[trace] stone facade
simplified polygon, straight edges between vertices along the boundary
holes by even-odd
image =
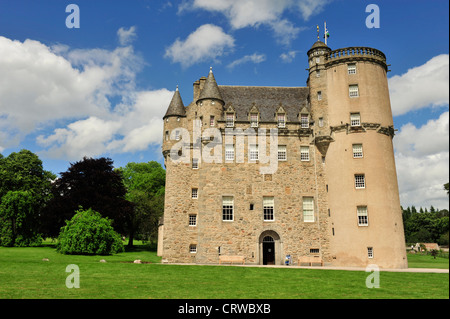
[[[384,54],[376,49],[356,47],[333,51],[318,40],[308,52],[309,74],[306,87],[218,86],[211,69],[208,75],[194,82],[194,99],[186,108],[177,89],[164,117],[164,139],[162,148],[166,167],[166,190],[164,219],[160,226],[158,253],[166,262],[219,264],[219,256],[244,256],[246,264],[284,264],[286,254],[290,255],[294,265],[300,256],[319,256],[327,265],[363,266],[376,263],[379,267],[400,268],[407,267],[402,221],[392,141],[394,131],[386,78],[387,66]],[[362,177],[364,187],[355,187],[357,178]],[[269,160],[264,156],[272,154]]]

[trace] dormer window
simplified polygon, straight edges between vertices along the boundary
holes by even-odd
[[[309,123],[308,114],[301,114],[301,128],[309,128]]]
[[[251,113],[250,115],[250,119],[251,127],[258,127],[258,113]]]
[[[278,127],[281,128],[285,128],[286,126],[286,114],[282,113],[280,113],[277,115],[277,119]]]
[[[226,127],[234,127],[234,113],[226,113]]]

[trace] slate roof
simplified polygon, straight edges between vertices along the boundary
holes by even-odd
[[[215,79],[212,71],[211,67],[209,73],[202,90],[199,97],[197,101],[204,99],[215,99],[219,100],[223,102],[223,100],[222,96]]]
[[[224,109],[227,110],[230,105],[235,111],[236,117],[236,121],[248,121],[251,108],[256,106],[260,115],[260,122],[272,122],[276,121],[276,112],[281,105],[287,115],[287,122],[300,122],[299,115],[302,108],[308,105],[307,101],[309,92],[308,87],[267,87],[245,86],[233,86],[219,85],[218,87],[225,103]]]
[[[173,96],[165,115],[163,118],[164,119],[169,116],[178,116],[185,117],[186,113],[185,109],[181,96],[177,86],[177,88]]]

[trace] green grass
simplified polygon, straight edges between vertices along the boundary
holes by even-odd
[[[407,254],[408,260],[408,264],[409,268],[430,268],[445,269],[449,269],[449,260],[448,258],[438,257],[435,258],[430,255],[414,254]]]
[[[283,298],[330,299],[347,298],[356,299],[395,298],[449,298],[449,274],[380,272],[380,288],[369,289],[364,285],[368,274],[363,271],[350,271],[280,268],[234,267],[224,266],[184,266],[159,264],[160,259],[148,246],[142,245],[131,251],[111,256],[80,256],[62,255],[56,252],[53,246],[47,244],[42,247],[26,248],[0,248],[0,298],[51,299],[79,298],[88,299],[95,298],[194,299],[265,298],[270,299]],[[64,271],[69,264],[77,264],[80,270],[80,288],[68,289],[65,284],[66,278],[69,274]],[[151,263],[137,264],[129,263],[136,259]],[[99,259],[105,259],[107,263],[100,263]],[[416,260],[412,263],[428,263]],[[41,261],[46,257],[50,261]]]

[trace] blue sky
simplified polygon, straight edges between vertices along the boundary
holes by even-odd
[[[20,0],[0,0],[0,152],[4,155],[25,148],[37,153],[44,162],[45,169],[58,173],[66,170],[70,164],[86,156],[112,158],[118,168],[131,161],[137,162],[155,160],[161,162],[160,145],[162,138],[161,120],[177,84],[186,106],[192,99],[192,83],[202,76],[206,76],[211,65],[219,85],[306,86],[307,51],[317,39],[316,24],[322,31],[325,20],[331,35],[327,44],[333,49],[351,46],[370,46],[385,52],[391,70],[388,74],[395,128],[399,130],[394,140],[398,178],[402,205],[431,206],[448,209],[448,198],[441,186],[449,180],[448,162],[449,158],[449,91],[449,2],[444,0],[429,1],[295,0],[272,1],[266,0],[190,0],[176,1],[134,0],[130,1],[78,0],[67,1],[57,0],[30,1]],[[77,4],[80,10],[80,28],[66,28],[66,5]],[[380,28],[366,28],[367,4],[377,4],[380,10]]]

